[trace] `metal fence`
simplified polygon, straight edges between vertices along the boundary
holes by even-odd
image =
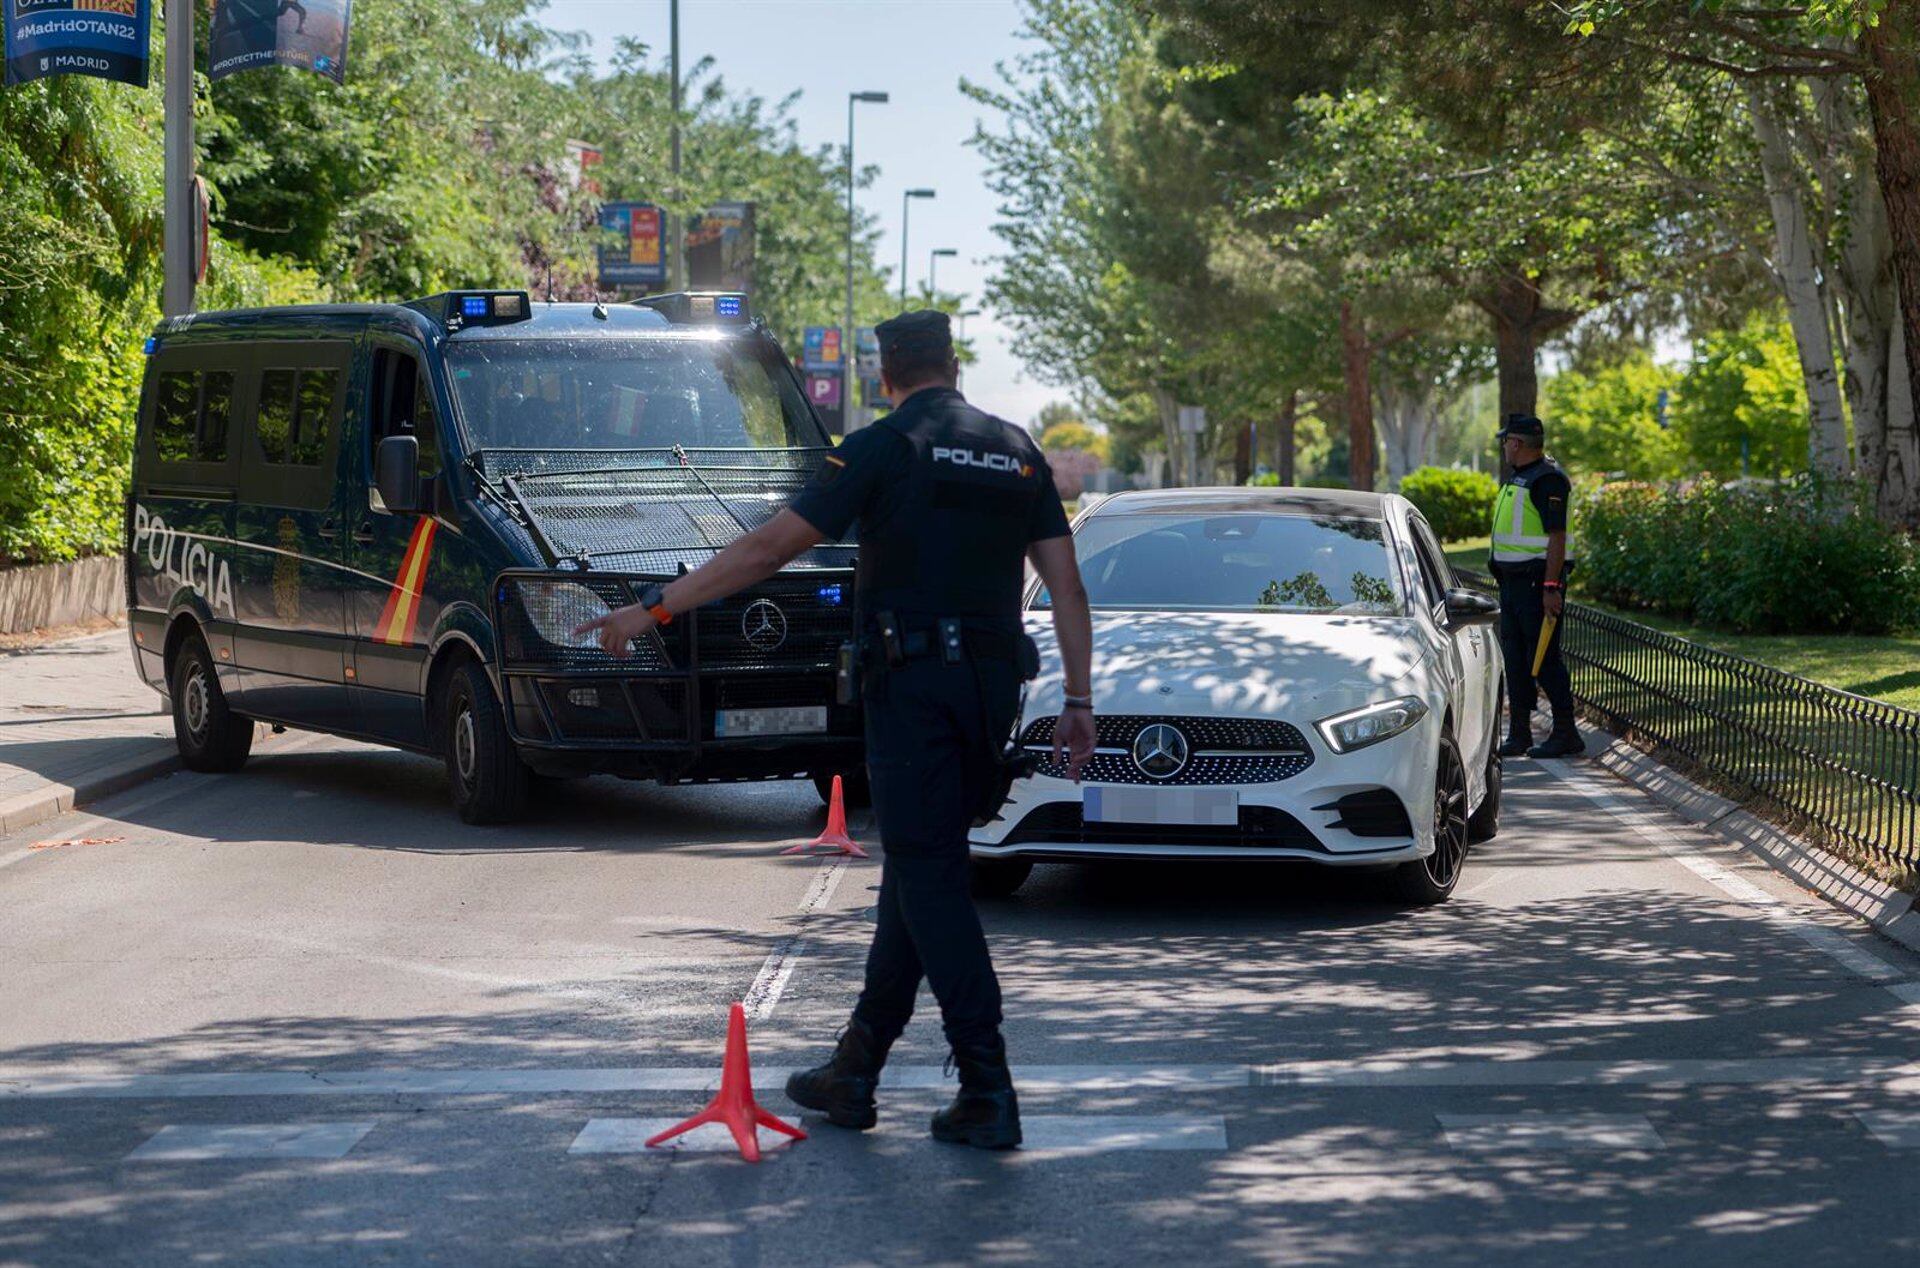
[[[1920,866],[1920,713],[1846,692],[1574,602],[1563,615],[1562,646],[1578,701],[1617,729],[1677,755],[1720,786],[1785,819],[1911,867]],[[1493,579],[1474,575],[1472,583],[1491,587]]]

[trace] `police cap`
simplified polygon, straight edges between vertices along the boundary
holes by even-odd
[[[946,314],[937,310],[925,309],[900,314],[879,324],[874,330],[882,355],[889,357],[903,353],[915,360],[946,357],[952,354],[951,322]]]
[[[1511,413],[1506,416],[1505,423],[1496,434],[1496,439],[1504,439],[1510,436],[1532,441],[1538,443],[1544,441],[1544,425],[1538,417],[1524,413]]]

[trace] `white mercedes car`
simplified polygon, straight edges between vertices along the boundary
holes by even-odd
[[[1018,782],[997,817],[974,829],[970,844],[977,892],[1004,895],[1019,887],[1036,861],[1155,860],[1287,860],[1385,870],[1402,900],[1419,906],[1445,901],[1457,884],[1470,844],[1495,835],[1501,794],[1497,730],[1504,698],[1493,600],[1459,586],[1434,534],[1413,505],[1400,496],[1324,490],[1223,488],[1122,493],[1101,502],[1074,521],[1077,554],[1093,610],[1097,749],[1077,785],[1050,761],[1052,730],[1061,706],[1062,680],[1043,588],[1028,592],[1028,622],[1048,654],[1023,704],[1018,740],[1043,759],[1037,774]]]

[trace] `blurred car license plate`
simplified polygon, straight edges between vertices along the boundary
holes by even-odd
[[[735,738],[777,735],[818,734],[827,731],[827,709],[824,705],[768,708],[717,710],[715,717],[715,738]]]
[[[1098,822],[1225,826],[1238,826],[1238,791],[1233,788],[1092,786],[1083,789],[1083,821]]]

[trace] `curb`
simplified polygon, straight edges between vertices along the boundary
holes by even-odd
[[[1920,899],[1876,878],[1826,850],[1795,837],[1786,830],[1741,808],[1736,802],[1701,788],[1624,740],[1614,738],[1593,759],[1595,764],[1645,793],[1686,820],[1754,856],[1806,890],[1861,919],[1889,939],[1920,953]]]
[[[153,753],[125,760],[89,773],[85,779],[73,784],[49,783],[0,803],[0,834],[10,834],[179,769],[181,764],[177,750],[171,742],[157,741]]]
[[[182,765],[176,745],[171,739],[156,739],[152,752],[122,760],[89,773],[84,779],[72,784],[49,782],[41,787],[0,802],[0,836],[13,833],[181,769]],[[268,741],[272,730],[266,725],[255,723],[255,746]]]

